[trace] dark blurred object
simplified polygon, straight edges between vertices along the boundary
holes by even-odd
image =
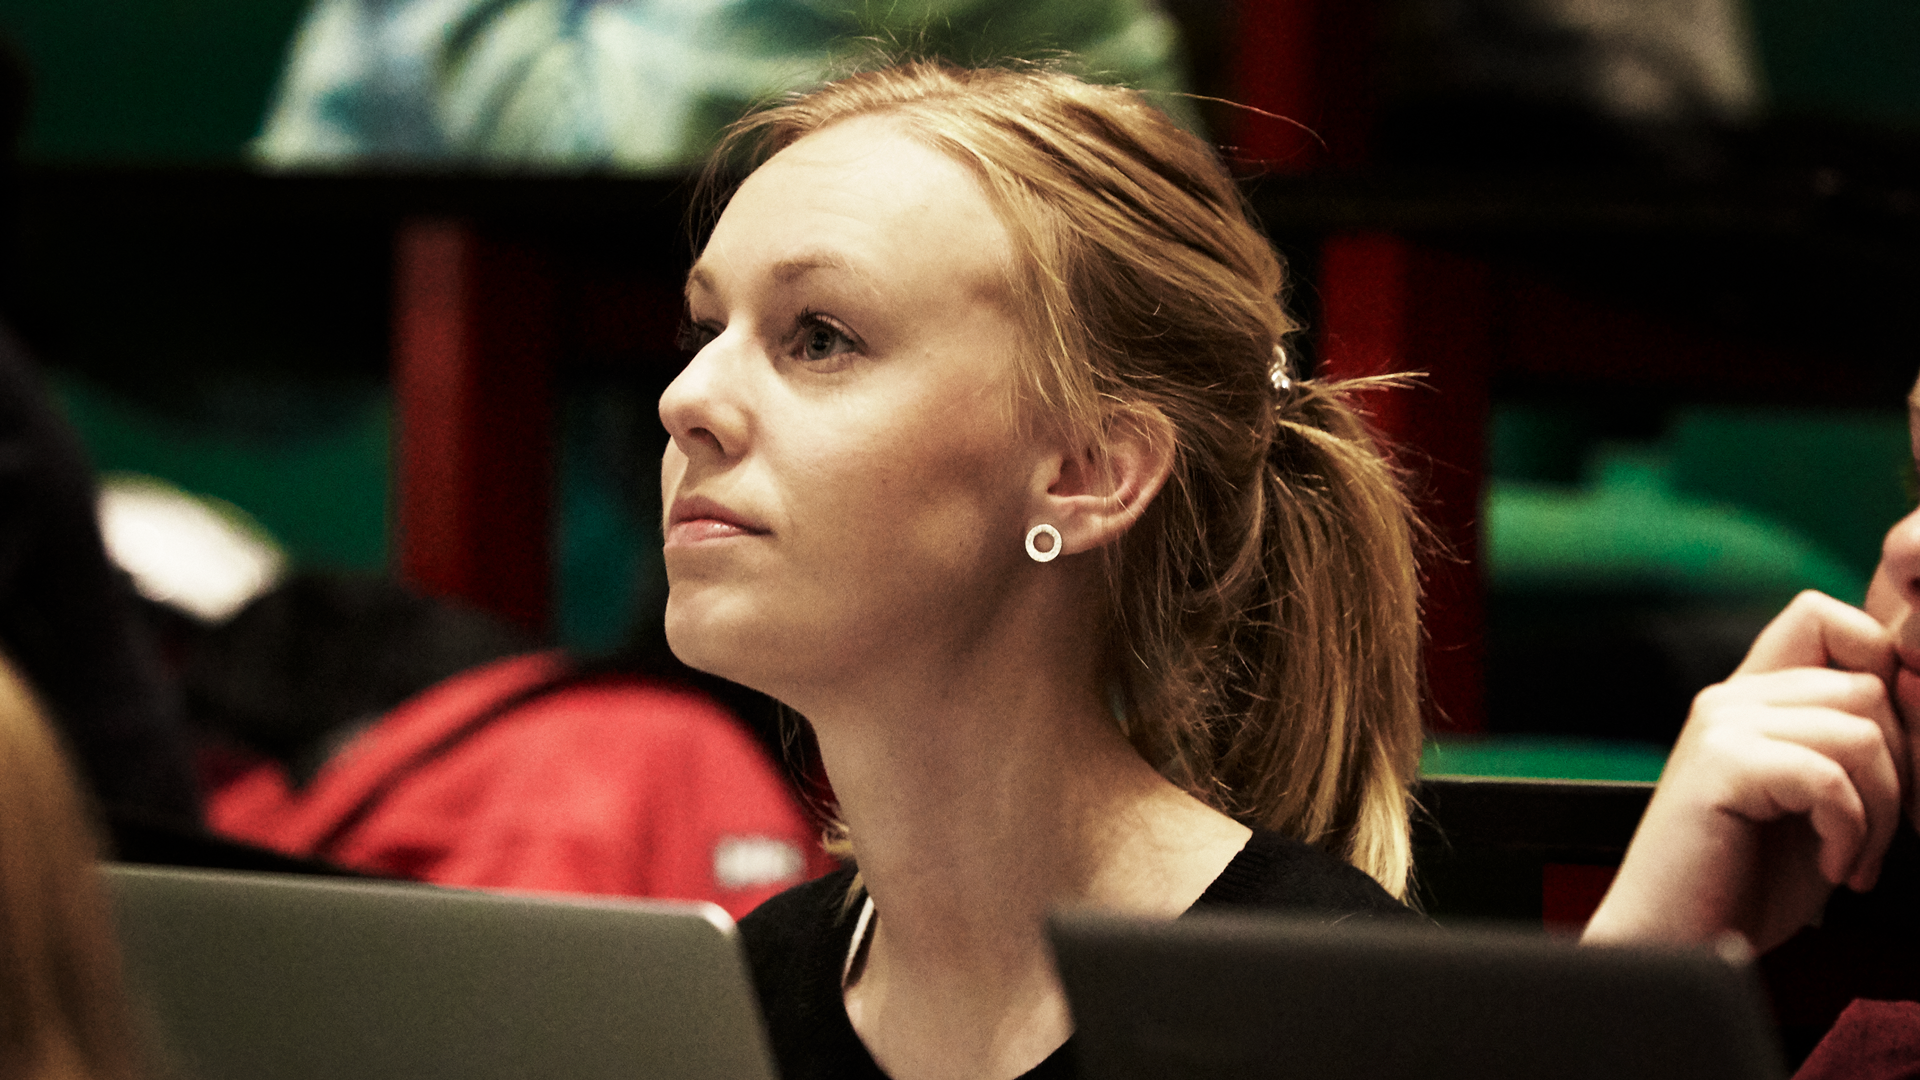
[[[0,221],[0,292],[0,311],[11,311],[13,279],[12,253],[16,242],[17,224],[11,212],[17,205],[17,162],[33,104],[33,91],[29,65],[14,40],[0,31],[0,210],[6,213]]]
[[[37,367],[8,328],[0,325],[0,642],[35,688],[76,757],[83,778],[105,805],[185,825],[199,822],[199,805],[182,731],[156,660],[137,620],[127,583],[108,561],[96,522],[93,472],[82,446],[46,396]],[[15,152],[32,97],[27,69],[10,42],[0,37],[0,208],[11,210],[16,201]],[[10,233],[0,243],[11,248]]]
[[[201,828],[186,828],[170,820],[157,818],[134,811],[114,810],[107,815],[108,858],[118,862],[207,869],[345,877],[368,877],[375,876],[318,859],[292,856],[211,833]]]
[[[131,807],[182,822],[198,821],[198,802],[181,729],[152,649],[142,631],[125,578],[109,564],[96,521],[94,480],[82,447],[49,403],[31,363],[11,334],[0,328],[0,643],[38,692],[68,742],[97,797],[109,807]]]
[[[1487,647],[1487,732],[1495,734],[1522,733],[1621,739],[1670,745],[1688,715],[1693,697],[1702,689],[1731,675],[1775,610],[1742,608],[1736,603],[1709,603],[1673,596],[1564,590],[1527,595],[1494,591],[1489,597]]]
[[[1755,120],[1763,97],[1753,39],[1739,0],[1394,0],[1385,41],[1387,78],[1374,148],[1381,165],[1447,166],[1482,171],[1521,166],[1605,167],[1696,172],[1711,165],[1714,130]]]
[[[308,782],[338,749],[397,704],[452,676],[506,656],[532,651],[540,643],[527,634],[479,612],[417,594],[386,578],[303,570],[254,601],[227,623],[202,632],[187,645],[181,683],[190,722],[281,762],[296,785]]]
[[[1788,1054],[1796,1062],[1812,1050],[1851,1000],[1862,999],[1920,1001],[1920,936],[1915,933],[1914,912],[1920,904],[1920,837],[1904,821],[1887,853],[1878,882],[1870,892],[1862,894],[1843,887],[1835,890],[1818,925],[1807,929],[1761,958],[1762,975],[1774,992],[1777,1022]]]
[[[1578,930],[1597,904],[1606,882],[1586,896],[1568,895],[1565,867],[1596,868],[1609,880],[1646,808],[1652,784],[1427,777],[1416,790],[1417,812],[1413,823],[1414,887],[1420,910],[1444,923],[1500,920]]]
[[[31,79],[28,66],[14,40],[5,34],[0,34],[0,151],[9,163],[16,161],[21,140],[26,128],[33,102]]]
[[[1525,923],[1572,934],[1583,926],[1607,888],[1646,807],[1653,785],[1592,782],[1427,778],[1415,792],[1421,810],[1414,823],[1415,883],[1423,908],[1443,923],[1496,920]],[[1804,1059],[1854,998],[1920,1000],[1920,934],[1915,931],[1914,911],[1920,903],[1920,837],[1903,823],[1886,855],[1879,883],[1866,895],[1836,888],[1817,928],[1808,929],[1758,960],[1788,1058],[1794,1064]]]

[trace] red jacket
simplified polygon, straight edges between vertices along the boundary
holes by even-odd
[[[1920,1004],[1902,1001],[1879,1001],[1862,999],[1851,1002],[1794,1076],[1794,1080],[1912,1080],[1920,1075]]]
[[[556,653],[507,659],[461,674],[403,703],[333,758],[309,785],[294,792],[276,762],[254,762],[215,785],[206,804],[210,826],[226,835],[296,855],[321,857],[349,867],[441,884],[714,901],[737,918],[776,892],[832,868],[813,826],[754,739],[720,705],[696,691],[638,677],[613,675],[566,683],[566,662]]]

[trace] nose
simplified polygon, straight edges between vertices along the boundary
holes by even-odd
[[[678,450],[690,460],[714,456],[722,460],[738,456],[745,448],[750,425],[737,369],[730,361],[731,346],[724,332],[701,348],[661,396],[658,408],[660,419]]]
[[[1903,638],[1910,631],[1920,630],[1920,624],[1914,624],[1910,616],[1920,608],[1920,510],[1916,510],[1894,525],[1883,541],[1881,559],[1868,589],[1866,611]]]
[[[1916,509],[1887,530],[1887,537],[1880,548],[1880,569],[1908,600],[1920,600],[1920,509]]]

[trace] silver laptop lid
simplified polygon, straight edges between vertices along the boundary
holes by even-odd
[[[1074,1042],[1083,1080],[1310,1077],[1314,1080],[1511,1080],[1552,1077],[1556,1080],[1782,1080],[1784,1068],[1751,971],[1706,952],[1586,948],[1532,934],[1375,923],[1335,925],[1254,915],[1211,915],[1152,922],[1080,914],[1055,917],[1052,929],[1057,961],[1076,1021]]]
[[[773,1068],[731,920],[712,904],[511,896],[421,886],[274,875],[111,866],[107,871],[133,991],[147,1004],[172,1069],[196,1080],[494,1080],[674,1077],[689,1080],[772,1080]]]

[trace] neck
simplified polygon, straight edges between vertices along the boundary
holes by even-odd
[[[989,656],[941,669],[902,663],[884,684],[808,708],[877,918],[864,972],[847,997],[850,1017],[883,1066],[896,1077],[1019,1074],[1057,1047],[1071,1029],[1045,938],[1045,916],[1055,908],[1081,905],[1170,918],[1190,906],[1245,843],[1249,831],[1172,786],[1138,755],[1117,730],[1089,655],[1074,669],[1048,663],[1044,644],[1005,636]]]
[[[855,733],[842,717],[820,724],[822,752],[868,888],[897,940],[924,941],[930,953],[973,958],[1006,942],[1010,919],[1031,934],[1052,905],[1092,900],[1102,887],[1102,868],[1141,808],[1165,798],[1185,799],[1133,753],[1089,693],[1066,695],[999,682],[973,695],[894,703],[887,716],[869,716]]]

